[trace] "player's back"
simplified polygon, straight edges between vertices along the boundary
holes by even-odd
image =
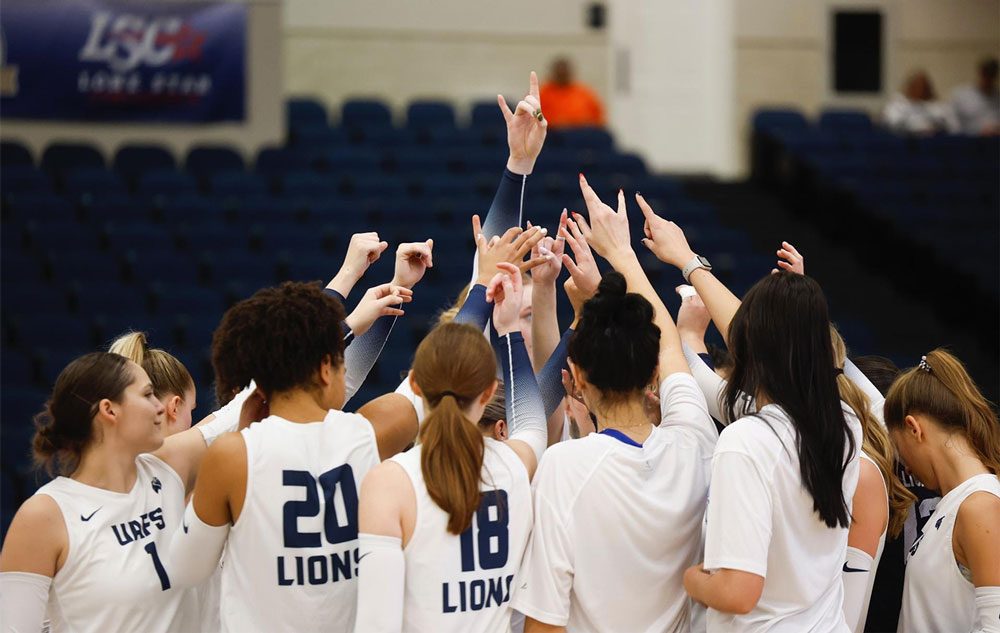
[[[59,477],[39,489],[37,493],[50,496],[58,504],[66,525],[69,550],[66,561],[53,579],[47,610],[53,633],[65,631],[183,631],[191,629],[193,612],[188,593],[171,585],[169,576],[161,562],[172,531],[180,525],[185,493],[183,482],[172,468],[155,456],[144,454],[136,458],[137,478],[131,491],[125,494],[90,486],[66,477]]]
[[[247,454],[247,483],[244,506],[229,536],[222,578],[222,623],[224,631],[352,631],[356,609],[358,545],[357,515],[359,487],[367,471],[379,462],[377,443],[371,424],[361,416],[333,410],[321,421],[301,425],[273,415],[243,431]]]
[[[391,458],[407,472],[413,485],[417,502],[417,513],[413,534],[403,551],[406,565],[403,617],[403,631],[434,631],[440,633],[483,633],[509,630],[511,614],[510,600],[532,523],[531,491],[526,469],[516,452],[501,442],[486,437],[481,484],[481,502],[470,527],[459,536],[447,532],[448,516],[429,496],[421,469],[421,446]]]

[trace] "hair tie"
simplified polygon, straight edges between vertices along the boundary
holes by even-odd
[[[458,400],[458,395],[453,392],[449,390],[445,391],[443,391],[440,396],[440,399],[442,399],[446,396],[450,396]]]
[[[925,354],[921,359],[918,365],[918,369],[922,370],[928,373],[933,372],[930,366],[927,362]]]
[[[835,375],[843,375],[844,373],[844,369],[839,367],[835,367],[834,371]]]

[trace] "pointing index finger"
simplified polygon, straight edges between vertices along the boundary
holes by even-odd
[[[539,98],[539,84],[537,74],[533,71],[531,71],[529,77],[529,94],[537,99]]]

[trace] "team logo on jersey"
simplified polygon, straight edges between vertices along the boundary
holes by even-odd
[[[151,480],[151,485],[154,492],[159,493],[160,489],[161,489],[162,485],[160,481],[157,477],[153,477],[152,482]]]
[[[943,515],[942,517],[938,519],[935,523],[935,527],[936,529],[940,529],[940,527],[945,517]]]

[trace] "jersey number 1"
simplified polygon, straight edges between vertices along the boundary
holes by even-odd
[[[479,569],[496,569],[505,566],[508,558],[509,536],[508,526],[509,520],[507,497],[507,492],[503,490],[491,490],[482,492],[480,505],[473,519],[473,524],[460,535],[461,551],[461,563],[463,572],[476,570],[474,552],[474,539],[478,549]],[[477,538],[474,538],[473,533],[478,528]]]
[[[171,586],[170,581],[165,569],[162,564],[158,555],[155,542],[151,542],[145,545],[144,549],[152,558],[153,564],[161,584],[161,589],[164,591],[169,590]]]
[[[324,530],[327,542],[334,544],[356,539],[358,535],[357,524],[358,496],[352,468],[348,463],[319,475],[318,480],[325,499]],[[314,517],[320,514],[320,505],[315,478],[308,471],[290,470],[283,470],[283,486],[305,488],[306,498],[300,501],[287,501],[283,507],[283,524],[284,546],[288,548],[308,548],[321,546],[321,535],[317,532],[299,532],[298,519],[302,517]],[[335,494],[338,487],[341,491],[345,516],[339,517],[335,503]]]

